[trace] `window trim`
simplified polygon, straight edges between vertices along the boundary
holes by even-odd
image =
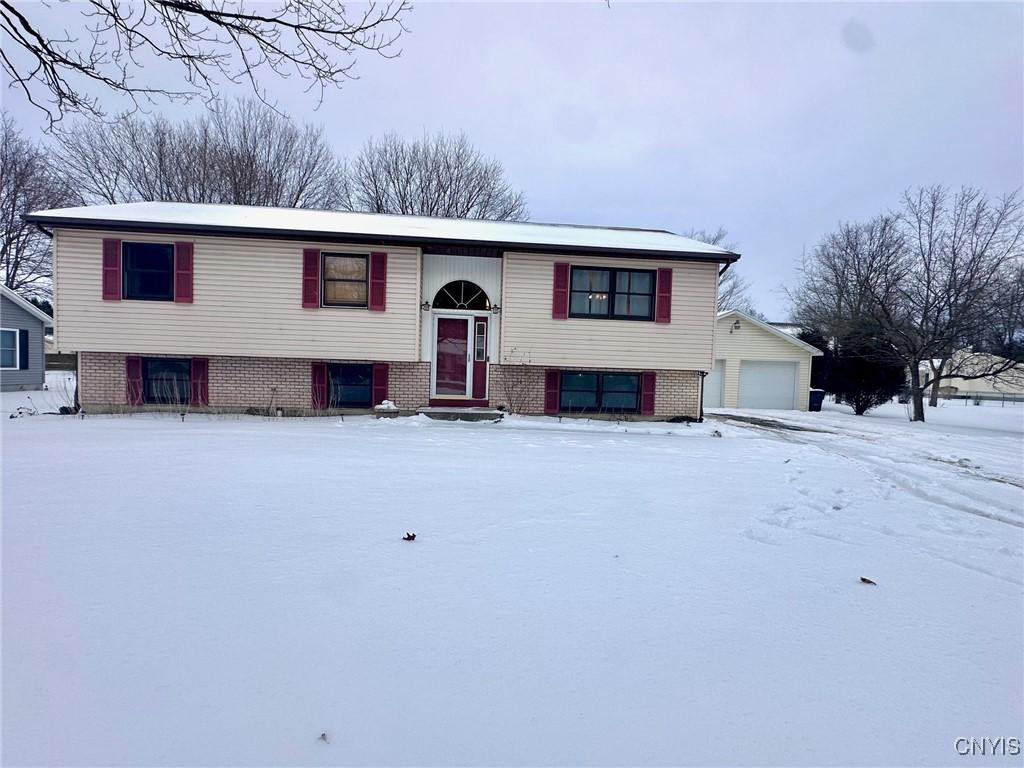
[[[176,268],[177,254],[174,242],[121,240],[120,245],[121,300],[130,301],[163,302],[174,302],[176,295]],[[127,275],[128,271],[125,249],[127,245],[155,245],[169,247],[171,251],[171,258],[169,274],[170,284],[170,294],[169,298],[133,297],[128,297]]]
[[[642,414],[642,372],[626,371],[570,370],[563,369],[559,371],[558,390],[558,407],[560,413],[598,413],[621,414]],[[566,409],[562,407],[563,381],[566,375],[593,375],[597,377],[596,400],[597,406],[593,408],[580,408]],[[604,376],[633,376],[636,380],[636,405],[635,409],[607,408],[603,407],[604,381]],[[583,390],[568,390],[572,391],[585,391]]]
[[[10,328],[0,328],[0,331],[13,333],[14,337],[14,367],[0,366],[0,370],[20,370],[20,329]]]
[[[656,318],[657,286],[657,270],[622,267],[611,267],[576,265],[570,265],[568,308],[568,317],[575,319],[603,319],[648,322],[654,322]],[[607,272],[609,276],[608,303],[608,313],[603,315],[573,312],[572,307],[573,289],[573,276],[576,270],[597,271]],[[638,273],[645,273],[651,276],[650,308],[648,316],[623,315],[614,313],[616,294],[617,272]],[[628,295],[644,295],[631,292],[627,292]]]
[[[370,253],[351,253],[332,251],[320,251],[320,280],[319,287],[321,308],[368,309],[370,296]],[[335,257],[362,258],[366,264],[365,271],[365,277],[362,281],[348,279],[326,278],[326,260],[328,256]],[[366,288],[366,297],[363,303],[333,302],[327,302],[325,286],[328,281],[333,282],[339,282],[354,283],[363,282]]]

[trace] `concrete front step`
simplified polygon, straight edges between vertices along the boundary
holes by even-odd
[[[504,412],[492,408],[480,407],[431,406],[418,409],[417,413],[425,415],[432,419],[454,421],[498,421],[503,418]]]

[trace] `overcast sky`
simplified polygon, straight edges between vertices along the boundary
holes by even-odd
[[[357,68],[361,78],[328,95],[320,111],[289,82],[270,90],[293,117],[324,124],[334,145],[343,155],[353,153],[369,135],[392,131],[409,136],[435,130],[464,131],[482,150],[501,159],[513,184],[526,192],[533,221],[654,227],[673,230],[724,225],[743,257],[737,268],[751,282],[756,306],[773,319],[784,319],[789,308],[780,287],[793,283],[800,255],[841,220],[867,217],[895,205],[905,187],[922,184],[976,185],[996,195],[1024,186],[1024,13],[1022,4],[624,4],[418,4],[408,18],[400,59],[386,61],[363,54]],[[29,131],[41,128],[39,116],[8,91],[3,104]]]

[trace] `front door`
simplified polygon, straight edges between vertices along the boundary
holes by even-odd
[[[436,321],[435,366],[435,395],[442,397],[465,397],[469,395],[470,377],[469,353],[470,323],[471,317],[438,317]]]

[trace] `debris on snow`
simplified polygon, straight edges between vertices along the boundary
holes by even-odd
[[[406,532],[405,536],[403,538],[404,541],[415,541],[416,537],[415,533]]]
[[[860,577],[860,581],[865,584],[870,585],[876,585],[878,584],[874,581],[866,577]]]

